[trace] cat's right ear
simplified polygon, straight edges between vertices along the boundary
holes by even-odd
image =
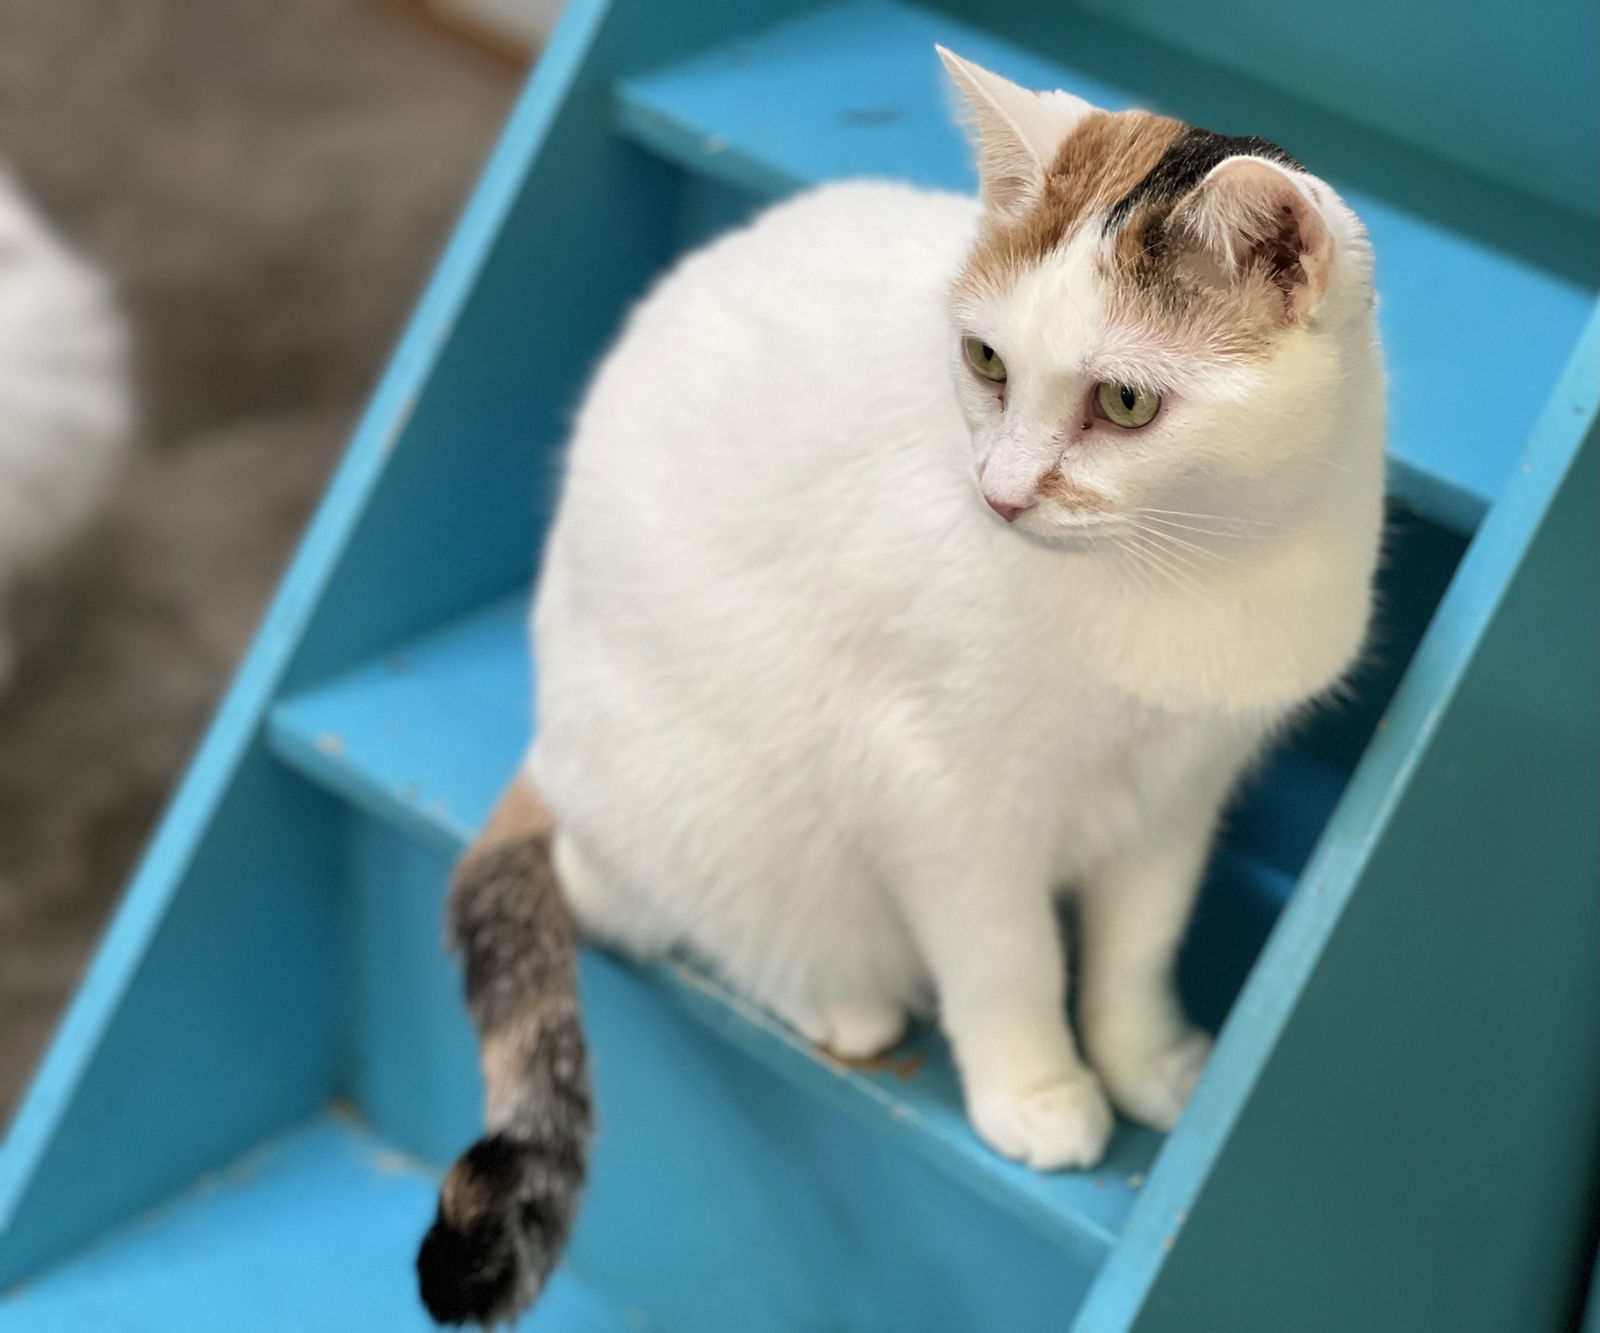
[[[991,212],[1011,216],[1027,211],[1041,196],[1047,171],[1068,134],[1095,108],[1083,100],[1064,92],[1037,93],[1023,88],[939,46],[937,52],[963,101],[969,133],[977,152],[981,200]]]

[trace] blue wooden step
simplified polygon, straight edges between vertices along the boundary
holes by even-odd
[[[326,1114],[264,1143],[231,1166],[204,1178],[176,1199],[118,1229],[61,1265],[0,1298],[0,1333],[289,1333],[293,1330],[372,1329],[392,1333],[418,1333],[435,1328],[416,1299],[410,1266],[395,1260],[412,1252],[435,1208],[437,1180],[429,1169],[337,1114]],[[635,1311],[615,1309],[569,1272],[558,1273],[534,1313],[518,1326],[527,1333],[649,1333],[652,1326]]]
[[[615,112],[621,131],[662,156],[766,198],[826,180],[861,175],[902,178],[933,187],[971,191],[970,151],[953,125],[935,41],[1032,88],[1065,88],[1111,110],[1141,104],[1223,131],[1273,136],[1327,176],[1366,221],[1378,256],[1381,317],[1392,381],[1391,488],[1410,508],[1460,531],[1471,531],[1496,495],[1592,308],[1594,277],[1587,220],[1297,103],[1238,74],[1163,49],[1148,37],[1076,10],[1060,23],[1075,55],[1067,63],[1042,57],[943,15],[876,0],[825,7],[619,84]]]
[[[507,598],[273,707],[268,743],[290,765],[378,818],[451,855],[458,851],[487,813],[524,748],[530,726],[525,597]],[[1160,1135],[1122,1125],[1098,1171],[1040,1175],[1000,1159],[973,1136],[962,1110],[957,1082],[942,1040],[928,1030],[914,1032],[900,1049],[870,1067],[848,1066],[831,1059],[707,972],[676,960],[650,969],[663,995],[701,1023],[808,1092],[876,1124],[903,1146],[1084,1262],[1095,1265],[1115,1241],[1160,1145]]]

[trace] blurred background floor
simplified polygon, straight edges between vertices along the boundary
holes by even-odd
[[[111,6],[92,0],[0,0],[0,150],[59,228],[113,274],[133,325],[142,410],[141,447],[100,530],[59,574],[22,598],[22,677],[0,703],[0,1122],[22,1090],[163,802],[213,707],[517,87],[516,65],[433,27],[403,0],[149,0]]]

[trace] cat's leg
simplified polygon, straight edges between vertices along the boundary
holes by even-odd
[[[941,869],[926,861],[924,874],[901,895],[901,904],[937,987],[940,1018],[960,1070],[968,1113],[979,1135],[1000,1152],[1042,1170],[1093,1166],[1102,1155],[1112,1127],[1112,1114],[1097,1079],[1079,1056],[1065,1013],[1066,967],[1058,921],[1043,868],[1005,865],[1003,851],[992,859],[973,858],[969,849],[966,856],[947,860]]]
[[[1084,879],[1079,900],[1079,1024],[1086,1051],[1118,1108],[1131,1119],[1166,1132],[1174,1127],[1210,1052],[1210,1038],[1187,1020],[1174,983],[1175,958],[1189,920],[1210,844],[1216,811],[1187,813]]]
[[[657,915],[619,890],[598,868],[568,831],[558,827],[554,838],[553,862],[562,892],[583,938],[638,958],[647,958],[668,951],[676,941],[653,928]]]
[[[832,994],[819,982],[811,988],[823,990],[825,998],[800,998],[763,984],[760,974],[730,977],[747,997],[770,1010],[814,1044],[844,1059],[870,1058],[898,1044],[907,1023],[906,1007],[894,999],[887,987],[881,992],[860,986]],[[683,943],[653,908],[618,889],[599,869],[568,831],[557,829],[553,859],[564,896],[584,938],[640,958],[658,956]],[[892,957],[883,958],[885,969],[892,967]]]
[[[845,1059],[868,1059],[896,1046],[904,1034],[909,1004],[926,985],[920,957],[892,901],[847,861],[805,866],[804,875],[828,887],[818,909],[801,914],[788,905],[800,899],[800,892],[779,892],[763,928],[747,929],[744,935],[765,937],[765,947],[755,956],[744,955],[741,969],[728,975],[742,991],[779,1016],[814,1045]],[[795,867],[774,865],[764,870],[749,869],[757,882],[776,884]]]
[[[888,997],[864,995],[850,998],[842,997],[824,1002],[778,1000],[769,1004],[785,1021],[815,1045],[846,1060],[871,1058],[896,1046],[904,1034],[907,1018],[905,1007]]]

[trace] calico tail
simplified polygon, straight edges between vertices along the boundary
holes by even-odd
[[[506,1323],[536,1297],[562,1252],[584,1183],[592,1118],[585,1043],[579,1020],[575,971],[575,930],[552,864],[553,823],[525,776],[516,777],[481,835],[456,868],[449,895],[448,924],[451,943],[463,955],[467,1005],[477,1027],[487,1095],[486,1133],[451,1168],[442,1185],[436,1219],[416,1258],[422,1300],[437,1323],[454,1325]]]

